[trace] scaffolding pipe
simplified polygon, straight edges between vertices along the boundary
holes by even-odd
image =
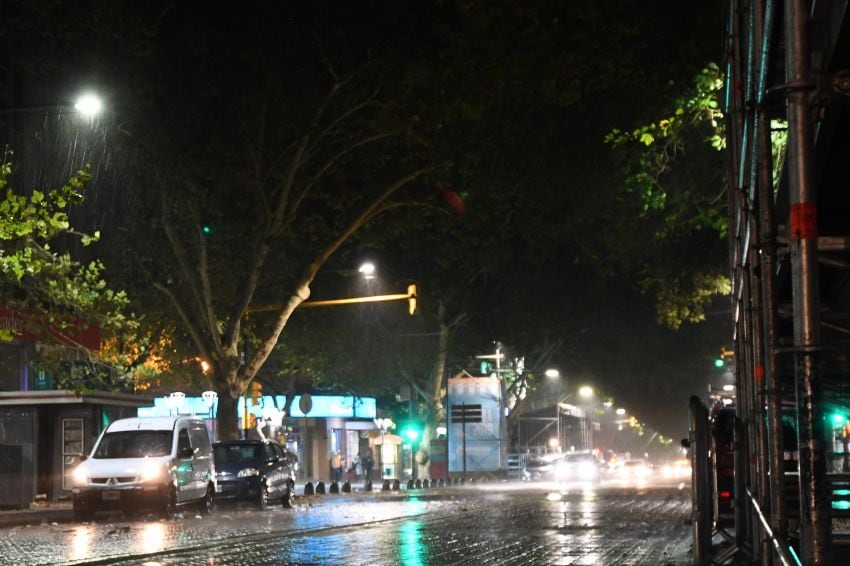
[[[773,191],[773,168],[771,134],[765,99],[767,68],[769,64],[769,51],[773,30],[775,3],[771,0],[767,0],[765,6],[759,81],[757,100],[759,126],[757,148],[759,153],[758,166],[757,198],[760,227],[760,265],[761,269],[764,360],[764,381],[767,405],[768,455],[770,478],[770,513],[772,530],[779,538],[786,539],[788,534],[788,522],[784,488],[784,459],[781,387],[776,357],[777,339],[777,321],[775,277],[777,262],[776,228]]]
[[[809,2],[805,0],[785,0],[784,5],[786,86],[788,125],[787,165],[790,209],[789,227],[794,319],[794,342],[798,420],[800,495],[800,533],[802,561],[808,565],[832,564],[830,513],[826,479],[825,444],[821,387],[817,357],[820,344],[818,305],[817,222],[816,196],[811,171],[812,149],[812,130],[808,93],[810,89],[808,36],[809,18],[808,12]]]

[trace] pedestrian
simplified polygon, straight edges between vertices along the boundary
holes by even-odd
[[[359,454],[354,456],[353,463],[352,467],[354,472],[354,477],[355,481],[359,481],[361,474],[362,474],[361,461]]]
[[[364,456],[362,460],[362,465],[364,473],[365,478],[368,482],[371,480],[373,463],[371,452],[367,452]]]
[[[334,481],[338,482],[342,480],[343,468],[343,459],[340,453],[338,451],[333,454],[333,465]]]

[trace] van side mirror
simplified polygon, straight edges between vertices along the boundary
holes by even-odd
[[[185,447],[187,448],[180,449],[178,452],[178,458],[183,459],[191,458],[194,454],[195,453],[194,449],[190,447]]]
[[[691,444],[689,439],[687,438],[683,438],[681,441],[681,446],[685,448],[690,448]]]

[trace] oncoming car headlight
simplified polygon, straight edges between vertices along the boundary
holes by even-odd
[[[253,468],[247,468],[240,470],[237,475],[237,477],[243,478],[244,477],[256,476],[260,473],[257,469]]]
[[[88,481],[88,476],[85,465],[81,463],[73,470],[72,474],[72,478],[75,485],[85,485]]]
[[[164,471],[162,464],[150,462],[143,465],[140,474],[141,481],[155,481],[163,477]]]

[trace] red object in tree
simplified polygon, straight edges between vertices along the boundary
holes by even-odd
[[[441,196],[444,202],[458,215],[464,215],[466,212],[466,205],[462,197],[456,192],[448,188],[443,188],[441,191]]]

